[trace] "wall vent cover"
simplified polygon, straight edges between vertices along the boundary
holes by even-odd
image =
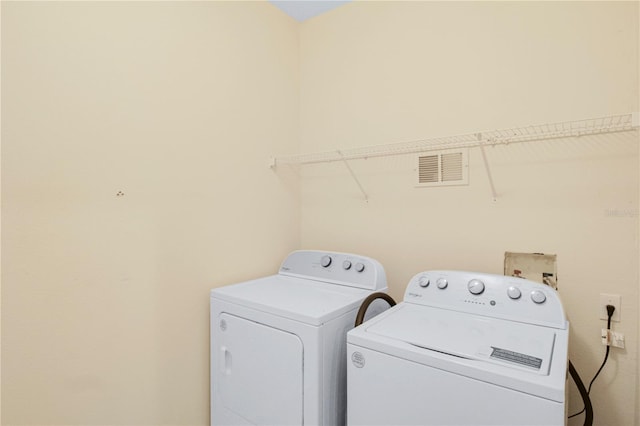
[[[417,171],[417,186],[437,186],[464,185],[468,185],[468,150],[450,151],[433,152],[426,154],[422,154],[417,157],[418,164]]]

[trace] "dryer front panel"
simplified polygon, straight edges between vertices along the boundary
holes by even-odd
[[[231,411],[234,415],[250,424],[261,425],[303,425],[303,344],[299,337],[294,334],[237,316],[222,312],[217,319],[216,338],[212,346],[214,362],[211,367],[216,369],[213,376],[217,377],[217,390],[225,410]]]

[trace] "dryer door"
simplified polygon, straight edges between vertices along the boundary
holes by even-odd
[[[299,337],[291,333],[226,313],[221,313],[218,318],[221,331],[215,347],[220,352],[218,357],[220,370],[218,388],[225,407],[252,424],[261,425],[301,425],[303,421],[303,345]]]

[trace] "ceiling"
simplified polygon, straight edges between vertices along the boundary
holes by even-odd
[[[298,21],[301,22],[326,12],[347,3],[352,0],[268,0],[274,5]]]

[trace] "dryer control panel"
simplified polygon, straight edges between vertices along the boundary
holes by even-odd
[[[515,277],[462,271],[425,271],[414,276],[407,287],[404,298],[404,302],[492,317],[562,329],[566,329],[567,323],[561,301],[556,291],[549,287],[539,283]]]
[[[291,253],[282,264],[279,271],[280,275],[292,276],[365,289],[375,291],[387,290],[386,277],[383,266],[374,259],[368,257],[346,253],[300,250]]]

